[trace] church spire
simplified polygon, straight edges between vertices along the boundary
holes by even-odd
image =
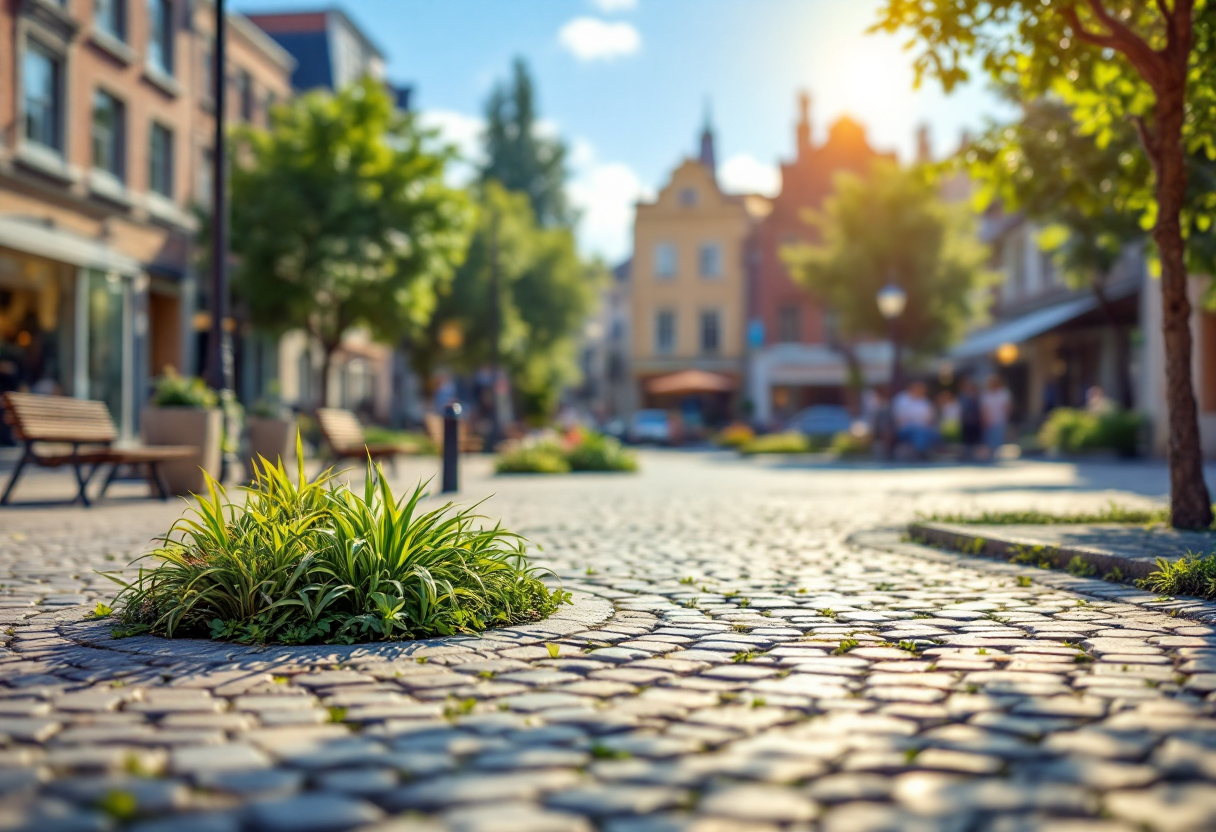
[[[699,160],[710,172],[716,176],[715,142],[713,129],[711,108],[709,99],[707,99],[705,105],[704,126],[701,134]]]
[[[811,131],[810,110],[811,104],[810,95],[804,90],[799,93],[798,101],[799,107],[799,119],[796,132],[796,158],[800,160],[809,156],[811,149]]]

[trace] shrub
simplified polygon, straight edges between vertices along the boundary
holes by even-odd
[[[416,453],[423,455],[438,455],[440,450],[427,434],[422,432],[395,430],[378,426],[365,426],[364,431],[366,441],[370,444],[392,445],[414,448]]]
[[[1172,562],[1162,558],[1157,559],[1157,569],[1145,578],[1135,582],[1142,588],[1164,595],[1189,595],[1211,599],[1216,597],[1216,553],[1206,555],[1189,555]]]
[[[157,407],[175,407],[212,408],[218,405],[218,395],[199,377],[182,377],[173,367],[166,367],[164,374],[156,381],[152,404]]]
[[[871,435],[845,431],[835,435],[830,446],[830,450],[842,457],[852,457],[868,455],[872,453],[873,441]]]
[[[811,440],[803,434],[794,432],[760,435],[739,447],[739,452],[745,455],[802,453],[814,450]]]
[[[571,470],[605,472],[626,471],[631,472],[637,470],[637,460],[634,454],[622,448],[620,442],[614,438],[590,431],[582,431],[565,453],[565,458]]]
[[[715,444],[724,447],[738,449],[752,441],[755,437],[755,433],[750,426],[740,423],[736,423],[728,426],[718,433],[714,440]]]
[[[1058,408],[1052,411],[1039,433],[1039,441],[1044,448],[1070,453],[1082,452],[1092,450],[1113,450],[1124,456],[1133,456],[1137,453],[1144,420],[1140,414],[1128,411],[1113,411],[1098,416],[1083,410],[1067,408]]]
[[[492,626],[537,620],[553,612],[568,596],[559,589],[550,593],[528,562],[523,538],[497,527],[485,528],[471,509],[455,509],[450,503],[430,512],[419,509],[424,486],[397,500],[377,466],[368,465],[368,479],[360,493],[335,481],[327,471],[312,483],[306,479],[299,447],[299,477],[295,482],[281,466],[264,461],[241,506],[228,501],[224,489],[208,477],[208,495],[201,497],[193,515],[178,520],[157,549],[146,557],[160,562],[128,582],[111,575],[122,587],[114,603],[122,630],[127,634],[145,632],[172,637],[201,636],[247,643],[349,643],[480,632]]]
[[[521,444],[500,454],[495,463],[496,474],[520,474],[529,473],[548,474],[567,473],[572,469],[560,446],[552,442]]]

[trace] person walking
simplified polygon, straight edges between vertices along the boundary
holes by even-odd
[[[893,413],[897,442],[910,444],[920,459],[927,458],[929,451],[937,444],[936,413],[934,407],[928,398],[927,387],[924,382],[917,381],[912,383],[907,389],[896,396],[893,402]]]
[[[978,449],[983,441],[983,419],[981,410],[979,389],[971,378],[965,378],[960,381],[958,402],[959,408],[960,440],[963,447],[963,457],[968,460],[977,459]]]
[[[1011,395],[999,375],[993,374],[988,379],[980,403],[983,421],[984,439],[989,451],[990,458],[995,460],[999,448],[1005,443],[1011,408]]]

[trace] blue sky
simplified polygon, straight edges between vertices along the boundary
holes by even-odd
[[[614,261],[629,254],[633,202],[653,194],[682,157],[693,153],[707,100],[717,132],[720,178],[729,188],[771,192],[777,185],[776,164],[791,152],[797,90],[807,89],[812,97],[812,118],[819,138],[831,122],[846,113],[866,124],[873,145],[911,156],[917,124],[928,123],[936,153],[953,150],[964,127],[977,128],[1002,109],[979,83],[946,98],[933,84],[913,92],[910,57],[893,38],[864,35],[880,0],[342,0],[340,5],[386,53],[391,80],[415,87],[414,107],[468,153],[475,153],[482,105],[494,82],[506,76],[512,59],[522,55],[536,77],[542,118],[571,145],[572,195],[584,214],[578,233],[583,250]],[[237,11],[320,8],[303,0],[232,0]]]

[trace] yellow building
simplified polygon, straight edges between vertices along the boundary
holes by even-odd
[[[637,205],[632,266],[632,344],[631,371],[638,408],[664,408],[678,413],[687,434],[728,421],[738,407],[745,363],[750,236],[757,221],[767,213],[770,204],[760,196],[723,194],[716,181],[712,131],[707,127],[702,135],[700,157],[682,162],[654,202]]]

